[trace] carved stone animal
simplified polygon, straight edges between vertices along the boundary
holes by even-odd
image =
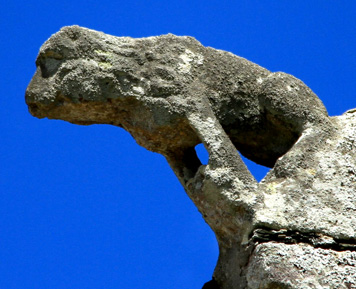
[[[26,100],[33,116],[66,120],[73,123],[87,125],[97,123],[117,125],[129,131],[140,145],[165,156],[187,193],[216,235],[219,246],[219,259],[212,279],[203,288],[239,289],[276,288],[309,288],[311,279],[319,287],[336,284],[334,277],[353,285],[355,278],[356,211],[355,198],[356,154],[355,141],[356,116],[353,110],[339,117],[329,118],[323,105],[314,93],[299,80],[288,74],[271,72],[231,53],[204,47],[193,38],[168,35],[138,39],[111,36],[84,28],[75,26],[64,28],[49,39],[41,48],[37,61],[37,70],[26,92]],[[238,151],[255,162],[274,167],[261,182],[257,183],[240,158]],[[209,152],[209,163],[202,166],[193,148],[202,141]]]
[[[327,119],[327,113],[321,101],[304,83],[292,76],[281,72],[273,73],[245,59],[226,52],[203,46],[193,38],[167,35],[137,39],[126,37],[114,37],[76,26],[63,28],[49,39],[41,48],[36,62],[37,70],[26,92],[26,99],[31,113],[35,116],[66,120],[73,123],[86,125],[96,123],[105,123],[122,127],[129,132],[139,144],[150,150],[165,155],[169,161],[179,172],[180,180],[184,182],[192,176],[200,164],[195,154],[194,147],[202,141],[198,127],[189,118],[190,113],[197,113],[219,123],[238,151],[243,155],[259,164],[272,167],[277,159],[289,150],[309,124],[323,122]]]

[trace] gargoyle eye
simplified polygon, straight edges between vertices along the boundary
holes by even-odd
[[[56,52],[49,50],[48,51],[42,52],[38,56],[36,61],[36,65],[40,67],[41,71],[42,77],[47,78],[53,76],[58,69],[58,68],[63,61],[63,56],[60,54]]]

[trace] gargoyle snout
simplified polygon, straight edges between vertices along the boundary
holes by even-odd
[[[44,107],[52,106],[57,103],[57,94],[53,84],[54,83],[54,79],[50,77],[43,77],[43,70],[41,67],[37,67],[36,73],[32,79],[26,90],[25,97],[26,102],[29,108],[31,114],[37,117],[44,117],[41,112]]]
[[[26,92],[25,96],[26,104],[28,105],[28,109],[30,113],[34,116],[38,116],[39,106],[35,101],[35,96],[31,91],[27,89]]]

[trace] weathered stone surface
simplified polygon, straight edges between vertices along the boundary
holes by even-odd
[[[42,46],[36,62],[37,70],[26,92],[26,100],[33,116],[61,119],[77,124],[107,123],[122,127],[131,133],[138,143],[148,149],[164,155],[188,194],[216,235],[221,250],[214,274],[215,281],[208,284],[224,288],[356,288],[355,274],[356,226],[356,112],[350,111],[341,116],[329,118],[323,105],[314,93],[299,80],[285,73],[272,73],[257,65],[227,52],[204,47],[193,38],[168,35],[138,39],[111,36],[76,26],[63,28]],[[238,151],[253,161],[273,168],[261,182],[257,183],[240,158]],[[207,166],[201,165],[193,147],[202,142],[210,153]]]
[[[337,252],[333,250],[321,249],[305,244],[285,245],[287,244],[269,242],[258,245],[250,258],[247,273],[247,288],[296,288],[300,289],[319,288],[332,288],[345,289],[356,288],[355,282],[356,278],[356,252],[346,251]]]
[[[306,122],[320,120],[326,115],[326,110],[317,97],[299,80],[290,75],[282,73],[272,73],[257,65],[227,52],[204,47],[193,38],[168,35],[138,39],[111,36],[98,32],[73,26],[64,28],[58,33],[54,35],[42,46],[36,62],[38,69],[27,93],[27,101],[33,114],[39,117],[59,118],[78,124],[107,123],[122,126],[132,134],[138,143],[149,149],[160,153],[194,146],[200,141],[192,131],[185,115],[189,110],[206,109],[207,103],[238,149],[248,157],[259,163],[272,167],[276,158],[285,153],[299,136]],[[278,100],[284,95],[284,103]]]
[[[356,113],[349,111],[341,116],[331,118],[332,125],[319,130],[314,126],[304,131],[302,135],[292,149],[279,159],[273,169],[260,184],[260,190],[264,192],[264,199],[256,208],[256,226],[266,226],[272,228],[285,228],[307,232],[317,232],[332,236],[337,239],[354,239],[356,235],[355,231],[356,227],[356,181],[356,151],[355,147],[356,135]]]

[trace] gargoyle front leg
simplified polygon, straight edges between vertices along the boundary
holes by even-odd
[[[164,155],[170,166],[181,183],[185,189],[188,181],[194,177],[199,168],[202,164],[197,155],[194,147],[189,147],[183,149],[167,152]]]
[[[209,105],[204,105],[200,104],[201,108],[189,112],[187,116],[189,123],[207,149],[209,156],[209,160],[208,164],[210,169],[227,168],[231,169],[239,180],[245,184],[249,184],[253,186],[257,185],[257,182],[242,160],[236,148],[217,119]]]
[[[208,102],[206,103],[198,103],[192,110],[187,113],[187,118],[190,125],[206,148],[209,154],[209,160],[206,166],[201,165],[193,148],[187,150],[179,157],[168,157],[167,159],[179,178],[177,173],[185,171],[185,178],[182,182],[182,176],[180,179],[186,191],[216,235],[220,245],[224,247],[229,247],[234,243],[244,241],[249,232],[252,215],[251,206],[255,198],[258,184],[242,160],[237,150],[215,116]]]
[[[209,104],[202,103],[199,109],[190,112],[187,117],[190,124],[206,148],[209,154],[209,160],[208,165],[199,169],[194,178],[189,181],[186,187],[187,193],[193,201],[215,234],[219,245],[219,259],[213,275],[218,284],[228,284],[225,288],[235,288],[236,284],[241,284],[241,288],[246,288],[240,277],[250,255],[252,247],[248,246],[249,235],[253,227],[254,211],[253,207],[258,194],[258,184],[242,160],[237,150],[214,114]]]
[[[188,122],[206,148],[209,154],[209,167],[212,169],[228,167],[236,173],[239,180],[246,184],[254,185],[258,184],[243,162],[235,147],[227,135],[210,108],[206,108],[193,111],[187,114]],[[202,164],[199,159],[193,146],[188,148],[176,149],[175,151],[167,152],[164,154],[172,169],[184,187],[186,187],[187,182],[193,178]]]

